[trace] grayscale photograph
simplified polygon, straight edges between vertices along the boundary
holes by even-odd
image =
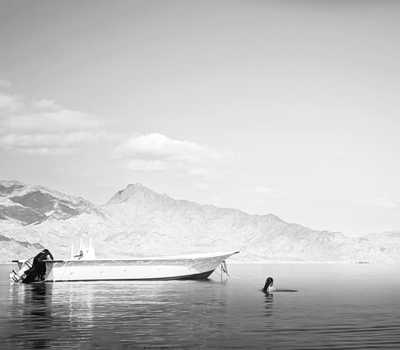
[[[0,0],[0,350],[53,349],[300,349],[400,349],[400,1],[380,0],[80,0]]]

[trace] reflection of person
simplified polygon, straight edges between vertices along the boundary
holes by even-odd
[[[273,293],[265,293],[265,316],[270,317],[273,315]]]
[[[25,306],[23,309],[25,321],[18,327],[23,327],[22,334],[30,334],[32,335],[25,340],[26,344],[25,348],[30,349],[46,349],[51,348],[50,344],[53,339],[51,333],[52,328],[53,330],[52,299],[52,284],[46,283],[35,283],[24,289],[24,302]],[[19,348],[17,344],[15,348]]]

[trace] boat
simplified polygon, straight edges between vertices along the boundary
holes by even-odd
[[[217,267],[221,266],[221,270],[227,273],[226,263],[226,259],[240,252],[234,251],[205,254],[195,254],[175,256],[138,258],[126,259],[98,259],[91,257],[86,259],[81,250],[80,254],[71,259],[63,260],[53,259],[49,251],[45,249],[34,258],[26,261],[12,260],[18,264],[19,269],[10,273],[10,279],[14,282],[22,282],[26,283],[35,282],[97,281],[153,280],[195,280],[208,279]]]

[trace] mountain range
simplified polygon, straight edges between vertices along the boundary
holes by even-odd
[[[0,181],[0,261],[5,262],[17,258],[21,259],[29,257],[44,247],[48,248],[56,258],[69,258],[71,244],[76,244],[82,238],[93,238],[97,256],[106,258],[162,255],[233,250],[241,250],[236,259],[247,262],[268,261],[338,261],[355,262],[359,261],[380,262],[400,261],[400,233],[391,232],[354,238],[335,232],[313,230],[302,225],[286,222],[273,214],[259,215],[251,215],[237,209],[221,208],[211,205],[202,205],[191,201],[174,199],[167,195],[158,193],[140,184],[131,184],[114,194],[108,202],[102,205],[96,205],[85,199],[69,195],[40,186],[34,186],[15,181]]]

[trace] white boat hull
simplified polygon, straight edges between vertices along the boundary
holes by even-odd
[[[52,260],[46,260],[46,274],[45,281],[51,282],[62,281],[91,281],[134,280],[165,280],[188,279],[207,279],[218,266],[230,256],[238,252],[226,252],[228,253],[195,255],[163,258],[141,258],[125,260]]]

